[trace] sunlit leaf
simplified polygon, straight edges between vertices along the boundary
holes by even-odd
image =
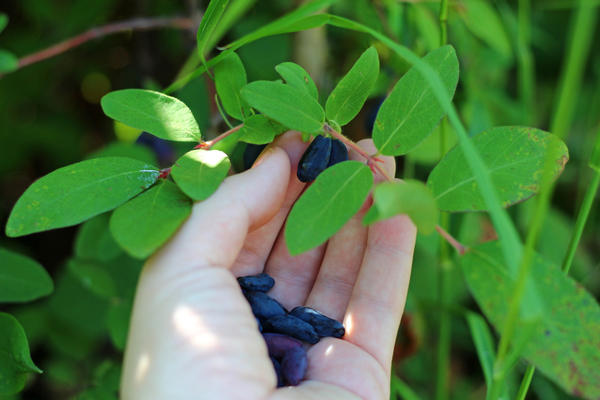
[[[323,243],[332,236],[358,211],[365,200],[371,188],[373,181],[372,173],[366,165],[356,161],[345,161],[328,168],[322,172],[295,203],[288,217],[285,229],[285,238],[288,249],[293,256],[313,248]]]
[[[53,283],[49,275],[46,271],[39,263],[32,259],[23,255],[4,249],[0,248],[0,303],[13,302],[24,302],[31,301],[49,294],[53,291]]]
[[[413,149],[429,135],[445,114],[430,85],[416,68],[412,67],[398,82],[380,107],[373,128],[373,141],[378,150],[384,155],[403,155]],[[458,81],[459,65],[453,46],[446,45],[430,52],[423,59],[440,77],[449,96],[453,96]]]
[[[191,198],[197,201],[203,200],[207,198],[216,190],[227,175],[231,165],[228,157],[224,152],[217,150],[193,150],[188,152],[178,159],[172,168],[171,173],[174,180],[181,190]]]
[[[7,236],[14,237],[42,231],[74,225],[118,206],[150,186],[158,179],[159,169],[137,160],[119,157],[103,157],[84,161],[60,168],[34,182],[18,200],[9,217],[6,227]]]
[[[342,126],[347,124],[358,114],[369,95],[377,79],[379,72],[379,60],[377,52],[374,47],[370,47],[363,53],[346,74],[338,83],[327,99],[325,108],[327,118],[335,121]]]
[[[284,80],[286,84],[290,85],[304,91],[310,95],[315,99],[318,100],[318,91],[314,82],[308,73],[298,64],[291,62],[284,62],[276,66],[275,69]]]
[[[407,214],[422,233],[427,234],[432,233],[438,222],[439,216],[439,212],[434,198],[431,192],[422,182],[414,180],[408,180],[404,182],[385,182],[376,186],[373,195],[373,205],[365,215],[363,222],[369,224],[401,214]]]
[[[523,347],[522,356],[544,374],[563,387],[566,391],[579,397],[592,398],[600,398],[600,336],[593,333],[600,332],[600,307],[595,298],[558,268],[536,255],[533,260],[530,279],[535,282],[542,304],[542,317],[534,327],[533,334]],[[463,272],[473,295],[486,316],[498,330],[503,328],[515,284],[503,262],[502,252],[499,244],[496,240],[473,248],[464,255],[461,261]]]
[[[138,89],[125,89],[111,92],[102,97],[101,102],[102,109],[107,116],[130,126],[150,133],[162,139],[177,141],[201,141],[200,129],[190,109],[182,102],[176,98],[155,91]]]
[[[240,131],[240,135],[239,140],[247,143],[258,144],[266,144],[272,142],[276,136],[288,130],[282,125],[277,122],[272,120],[261,114],[256,114],[246,119],[243,126]]]
[[[197,41],[197,47],[200,57],[204,58],[205,53],[210,50],[205,48],[206,44],[209,40],[220,20],[230,0],[211,0],[206,8],[206,9],[199,25],[196,37]]]
[[[138,258],[146,258],[168,240],[190,213],[192,205],[190,199],[185,196],[174,183],[164,180],[153,187],[116,209],[113,213],[110,220],[110,229],[116,241],[132,256]]]
[[[564,143],[556,136],[534,128],[516,127],[497,127],[480,133],[472,138],[473,144],[490,170],[492,181],[503,206],[507,207],[532,196],[538,191],[544,165],[544,158],[547,154],[554,161],[552,175],[555,178],[561,173],[568,158],[568,152]],[[441,211],[471,211],[486,210],[484,199],[480,193],[479,186],[460,148],[456,147],[448,153],[430,174],[427,183],[434,194]]]
[[[27,338],[23,329],[19,323],[12,315],[0,312],[0,395],[8,395],[16,393],[22,390],[25,384],[29,372],[41,373],[42,372],[33,362],[31,358]]]
[[[277,82],[263,81],[256,81],[249,84],[242,89],[242,96],[251,106],[272,119],[282,124],[290,129],[311,133],[316,132],[322,129],[325,116],[322,108],[316,100],[305,92],[292,86]]]
[[[243,120],[250,115],[250,107],[241,99],[240,92],[241,88],[247,84],[246,72],[243,64],[237,53],[230,53],[219,63],[214,67],[215,82],[215,86],[224,109],[229,115],[239,120]]]

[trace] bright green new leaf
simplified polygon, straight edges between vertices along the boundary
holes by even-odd
[[[184,195],[174,183],[163,179],[158,184],[116,209],[110,219],[110,229],[116,241],[132,256],[138,258],[145,258],[149,256],[171,237],[172,235],[188,216],[191,211],[192,204],[189,198]]]
[[[206,45],[214,31],[220,20],[230,0],[210,0],[210,1],[202,18],[197,33],[197,48],[201,59],[204,59],[205,53],[207,52]]]
[[[277,135],[281,134],[287,130],[284,126],[275,121],[272,120],[261,114],[256,114],[246,119],[243,126],[240,131],[240,135],[239,140],[247,143],[258,144],[264,144],[271,143]]]
[[[122,351],[125,346],[128,332],[132,309],[132,304],[128,302],[118,302],[111,305],[108,312],[107,319],[107,326],[110,338],[114,346],[118,349]]]
[[[233,52],[227,55],[221,62],[216,65],[214,69],[215,85],[217,93],[226,112],[231,116],[239,120],[243,120],[247,117],[251,115],[250,108],[242,99],[240,95],[240,91],[247,83],[246,71],[242,62],[238,55]]]
[[[422,182],[415,180],[408,180],[404,182],[386,182],[376,185],[373,196],[373,205],[365,215],[363,221],[366,225],[389,218],[401,214],[407,214],[422,234],[429,234],[434,230],[439,218],[439,212],[434,198],[431,192]]]
[[[31,301],[50,294],[54,288],[52,280],[47,272],[39,263],[32,259],[23,255],[4,249],[0,249],[0,303],[13,302],[24,302]]]
[[[554,161],[552,175],[555,179],[561,173],[568,158],[567,146],[556,136],[538,129],[521,127],[496,127],[480,133],[473,137],[472,142],[489,169],[494,186],[503,206],[507,207],[532,196],[538,191],[544,165],[544,157],[548,154]],[[486,206],[473,172],[470,169],[461,149],[457,146],[445,156],[429,175],[427,183],[434,194],[440,209],[446,211],[473,211],[486,210]]]
[[[277,82],[263,81],[256,81],[249,84],[242,89],[242,96],[251,106],[272,119],[291,129],[310,133],[319,132],[322,128],[325,116],[322,108],[316,100],[305,92],[292,86]]]
[[[66,166],[56,170],[34,182],[18,200],[9,217],[6,227],[6,236],[15,237],[42,231],[74,225],[118,206],[150,186],[158,179],[159,169],[137,160],[119,157],[103,157],[84,161]]]
[[[102,264],[90,260],[72,259],[67,264],[69,269],[82,285],[96,295],[103,298],[111,299],[117,295],[116,285],[108,271],[104,269]]]
[[[373,129],[373,140],[376,147],[382,154],[399,156],[408,153],[426,138],[433,130],[445,114],[430,85],[416,68],[412,67],[397,83],[378,111]],[[440,76],[448,95],[452,97],[457,86],[459,70],[458,60],[453,46],[447,45],[430,52],[422,59]]]
[[[9,20],[8,17],[5,13],[0,13],[0,33],[5,29],[7,25]]]
[[[109,228],[109,221],[110,215],[106,213],[97,216],[87,221],[80,226],[75,241],[74,252],[76,257],[81,259],[103,261],[109,261],[122,254],[122,250],[117,244],[111,234]]]
[[[463,4],[463,12],[456,14],[463,17],[466,26],[473,34],[485,42],[492,48],[508,60],[512,59],[513,52],[511,46],[510,40],[502,24],[502,20],[492,4],[487,1],[481,0],[465,0]]]
[[[369,95],[376,81],[379,74],[379,60],[377,52],[374,47],[370,47],[363,53],[348,72],[338,83],[327,99],[325,108],[327,118],[335,121],[341,126],[346,125],[358,114]]]
[[[27,338],[23,329],[19,323],[12,315],[0,312],[0,395],[9,395],[14,394],[22,390],[25,384],[28,373],[32,372],[43,373],[33,362],[31,358]]]
[[[12,53],[6,50],[0,49],[0,73],[6,73],[14,71],[18,68],[18,58]]]
[[[191,198],[196,201],[204,200],[214,193],[227,175],[231,165],[230,160],[224,152],[217,150],[200,150],[189,151],[177,160],[171,171],[171,175],[181,190]]]
[[[143,130],[163,139],[175,141],[201,141],[200,129],[190,109],[182,102],[176,98],[155,91],[139,89],[126,89],[111,92],[102,97],[101,102],[102,109],[107,116],[135,128]]]
[[[275,69],[287,84],[304,91],[310,95],[316,100],[318,100],[318,91],[314,82],[308,73],[298,64],[291,62],[284,62],[276,66]]]
[[[495,361],[495,354],[493,337],[485,320],[482,316],[477,313],[471,312],[467,312],[465,316],[470,330],[472,339],[474,343],[484,376],[487,387],[490,387],[493,377],[493,369]]]
[[[323,243],[332,236],[359,210],[366,198],[373,183],[373,177],[371,171],[365,164],[355,161],[346,161],[328,168],[319,175],[312,185],[310,185],[294,205],[288,217],[285,229],[285,239],[290,254],[296,255],[311,249]]]
[[[600,336],[596,334],[600,329],[600,307],[595,298],[558,268],[536,255],[533,261],[530,278],[536,284],[543,311],[542,317],[534,327],[533,334],[523,347],[522,356],[539,370],[570,393],[583,398],[600,398]],[[486,316],[498,330],[503,329],[515,283],[503,262],[500,244],[496,241],[486,243],[471,249],[463,256],[461,263],[466,280],[474,297]]]

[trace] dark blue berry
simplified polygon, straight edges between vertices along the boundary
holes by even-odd
[[[341,338],[345,333],[345,327],[338,321],[328,317],[317,311],[311,308],[299,306],[301,307],[295,307],[289,314],[302,320],[310,324],[315,330],[320,337],[332,337]]]
[[[267,345],[269,355],[278,358],[284,357],[285,353],[294,348],[298,347],[302,347],[302,343],[298,340],[286,335],[278,333],[264,333],[263,337]]]
[[[265,330],[270,332],[281,333],[309,343],[314,344],[319,341],[319,336],[313,327],[308,323],[292,315],[277,315],[264,321],[263,325]]]
[[[306,350],[302,347],[297,347],[287,352],[282,359],[281,364],[281,371],[285,382],[290,385],[294,386],[299,384],[305,376],[308,363]]]
[[[286,314],[286,311],[281,304],[274,299],[263,292],[248,291],[244,291],[244,295],[250,304],[253,314],[260,319],[264,320],[276,316],[282,316]],[[262,328],[265,328],[264,323]]]
[[[346,147],[340,140],[336,139],[332,139],[332,145],[330,157],[328,164],[328,168],[329,167],[343,161],[348,161],[348,152]]]
[[[309,182],[315,180],[322,171],[327,168],[330,157],[332,145],[332,139],[318,135],[311,143],[301,158],[298,165],[297,174],[298,179],[303,182]]]
[[[259,274],[250,276],[246,276],[237,278],[237,280],[242,289],[248,291],[255,291],[266,292],[270,290],[274,285],[274,279],[264,272]]]

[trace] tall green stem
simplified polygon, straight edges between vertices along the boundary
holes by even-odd
[[[534,92],[535,83],[534,62],[530,48],[531,5],[530,0],[519,0],[518,5],[518,13],[517,17],[518,21],[517,44],[518,75],[519,91],[520,98],[523,104],[523,108],[527,114],[526,123],[531,123],[535,121]]]

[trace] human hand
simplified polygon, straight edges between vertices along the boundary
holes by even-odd
[[[139,280],[125,355],[121,389],[122,399],[282,399],[388,399],[393,348],[406,297],[416,233],[415,227],[407,216],[399,216],[364,227],[361,221],[367,205],[324,245],[295,257],[290,256],[285,245],[282,228],[290,208],[306,186],[296,178],[296,165],[306,146],[297,133],[289,132],[280,137],[250,170],[228,178],[209,199],[195,204],[191,216],[172,239],[146,263]],[[276,285],[269,293],[289,309],[304,304],[345,323],[346,333],[343,339],[325,338],[308,350],[308,373],[303,382],[297,387],[276,388],[276,377],[267,350],[249,306],[234,277],[255,274],[265,271],[275,279]],[[393,157],[383,157],[385,168],[392,177],[395,168]],[[375,150],[369,139],[358,143],[368,151]],[[351,151],[350,158],[357,158]]]

